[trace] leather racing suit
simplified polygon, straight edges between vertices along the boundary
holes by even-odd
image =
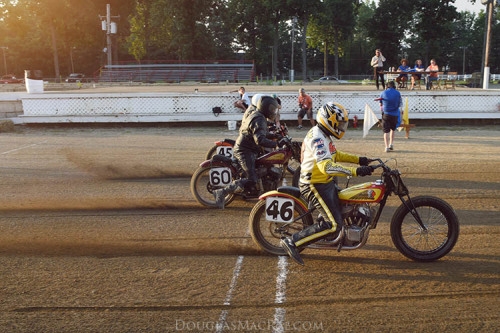
[[[338,164],[337,162],[348,162],[358,164],[360,160],[358,156],[342,152],[337,150],[330,136],[326,135],[317,125],[309,130],[304,140],[303,147],[303,159],[301,165],[301,171],[299,185],[301,191],[301,195],[318,209],[323,218],[319,218],[316,223],[292,235],[291,239],[297,247],[306,245],[325,237],[329,234],[341,229],[342,225],[342,218],[338,194],[338,189],[333,176],[357,176],[356,171],[357,167],[349,167]]]
[[[270,138],[274,136],[268,132],[268,127],[265,115],[259,110],[250,110],[250,106],[246,112],[239,130],[240,134],[236,141],[234,149],[234,155],[240,163],[246,175],[246,179],[242,179],[239,184],[246,190],[252,192],[256,192],[256,185],[258,180],[255,168],[255,161],[260,151],[260,147],[275,148],[278,144]]]

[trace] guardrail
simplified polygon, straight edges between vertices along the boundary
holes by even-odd
[[[67,94],[33,95],[22,97],[23,115],[13,120],[17,123],[97,122],[195,122],[241,120],[242,112],[232,105],[236,99],[233,94],[207,93],[183,94],[113,93],[115,94]],[[409,92],[404,95],[408,98],[408,106],[411,119],[481,119],[500,118],[497,104],[500,97],[500,92],[493,91],[469,92],[431,92],[424,91],[420,92]],[[366,103],[376,112],[380,112],[379,103],[373,100],[379,96],[376,92],[310,92],[313,102],[313,110],[317,110],[320,106],[329,101],[333,101],[346,107],[351,115],[363,119]],[[297,93],[279,94],[282,104],[281,118],[285,120],[297,120]],[[222,109],[221,113],[212,112],[215,107]]]

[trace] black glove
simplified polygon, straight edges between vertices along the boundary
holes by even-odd
[[[278,147],[280,147],[280,148],[286,145],[288,141],[286,138],[283,138],[279,140],[278,143]]]
[[[366,157],[359,157],[359,165],[364,166],[366,166],[370,164],[373,160]]]
[[[373,171],[372,167],[368,166],[361,166],[357,168],[356,171],[357,176],[366,176],[371,175]]]

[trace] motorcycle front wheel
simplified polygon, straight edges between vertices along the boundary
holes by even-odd
[[[205,160],[211,160],[213,156],[214,155],[216,154],[216,150],[218,146],[216,145],[214,145],[214,146],[210,148],[206,155]]]
[[[391,234],[392,240],[397,249],[404,255],[412,260],[426,262],[437,260],[449,253],[453,248],[457,241],[459,234],[459,225],[458,218],[452,207],[447,203],[439,198],[428,196],[420,196],[411,199],[421,219],[427,230],[424,230],[418,223],[407,207],[403,203],[396,211],[391,222]]]
[[[216,207],[215,198],[213,194],[214,190],[221,188],[222,187],[216,187],[211,184],[209,175],[211,167],[199,167],[194,173],[191,179],[191,183],[190,185],[191,191],[195,199],[201,204],[205,206],[212,207]],[[229,205],[235,198],[235,194],[228,194],[225,198],[225,206]],[[232,180],[234,181],[234,175]]]
[[[270,221],[266,220],[266,200],[260,200],[253,208],[250,214],[249,221],[249,228],[251,236],[255,243],[264,251],[274,255],[287,255],[280,245],[281,238],[290,236],[295,233],[312,224],[313,219],[310,213],[297,220],[289,224]],[[294,219],[307,213],[301,206],[296,204],[293,211]],[[299,247],[299,251],[303,250]]]

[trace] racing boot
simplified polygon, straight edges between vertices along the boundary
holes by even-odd
[[[304,266],[304,263],[301,257],[297,248],[293,242],[290,238],[282,238],[280,242],[281,247],[285,250],[292,259],[299,264]]]
[[[225,203],[225,197],[229,194],[234,193],[238,193],[244,190],[243,189],[243,188],[238,180],[235,183],[231,184],[226,187],[222,189],[218,189],[213,192],[213,194],[215,198],[215,202],[216,206],[220,209],[224,209]]]

